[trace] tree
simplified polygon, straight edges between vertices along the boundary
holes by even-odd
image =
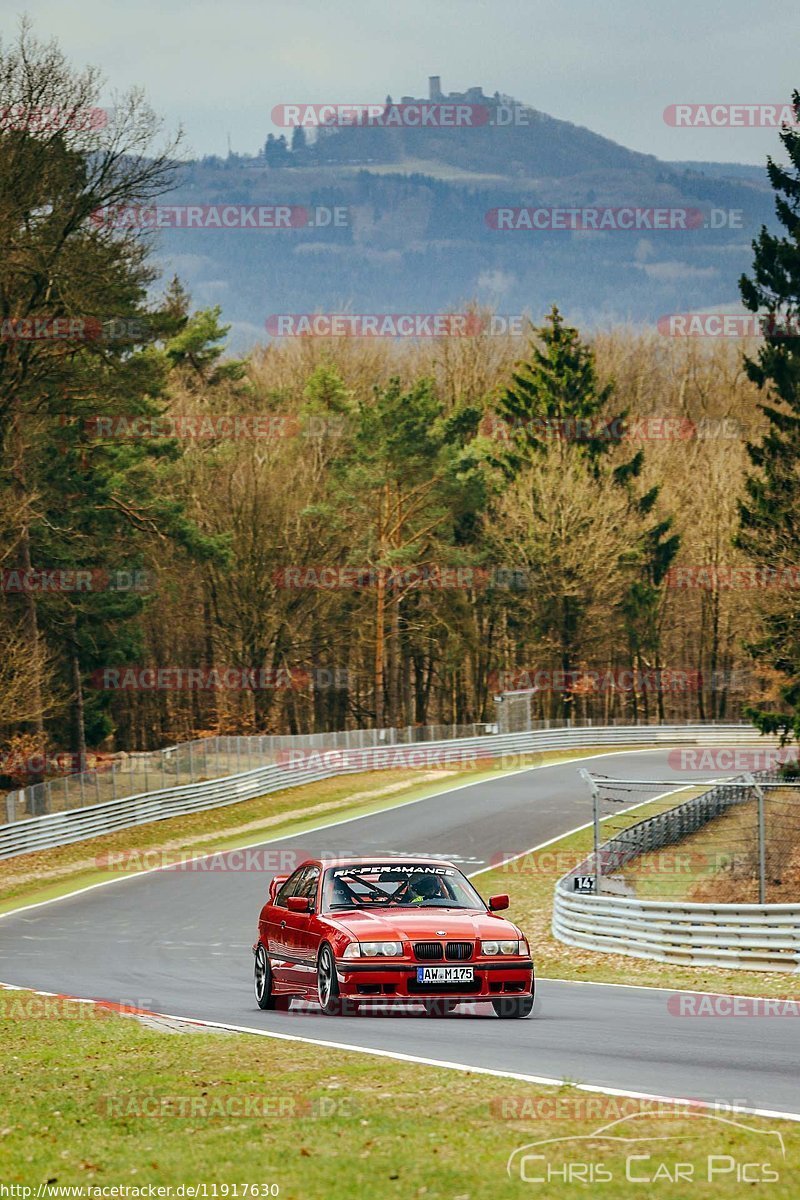
[[[750,312],[762,314],[763,342],[755,358],[746,358],[747,375],[766,396],[758,406],[768,421],[767,431],[759,441],[748,443],[747,450],[752,469],[746,481],[745,496],[740,507],[740,528],[737,541],[752,562],[767,573],[800,565],[800,320],[800,133],[787,126],[778,134],[789,161],[785,167],[768,158],[766,170],[775,193],[775,210],[784,233],[771,234],[764,226],[754,241],[753,275],[740,278],[741,298]],[[778,732],[783,739],[800,738],[800,627],[795,600],[775,594],[763,599],[763,634],[753,645],[754,655],[767,661],[783,677],[778,706],[752,706],[747,713],[763,732]],[[800,114],[800,91],[792,93],[795,113]]]
[[[281,135],[277,138],[272,134],[268,134],[264,149],[264,157],[268,166],[276,168],[289,165],[290,159],[289,151],[285,135]]]
[[[529,356],[512,374],[512,382],[500,394],[496,407],[505,424],[506,442],[493,459],[510,481],[525,478],[531,466],[545,458],[561,463],[572,475],[581,464],[588,477],[624,494],[638,537],[621,552],[636,569],[628,572],[625,594],[608,594],[607,604],[622,611],[633,666],[658,666],[657,615],[661,583],[678,549],[679,538],[671,532],[671,520],[655,518],[649,525],[660,491],[656,485],[641,492],[639,484],[645,457],[641,450],[610,468],[611,450],[619,446],[627,413],[610,414],[609,406],[614,396],[614,383],[600,384],[593,350],[581,341],[578,330],[565,324],[557,306],[553,306],[531,347]],[[584,588],[570,586],[565,578],[563,593],[556,604],[553,597],[539,614],[558,649],[559,665],[567,680],[571,677],[579,647],[579,631],[585,620]],[[568,684],[561,703],[564,716],[571,715],[572,698]]]

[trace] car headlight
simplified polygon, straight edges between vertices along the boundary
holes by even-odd
[[[383,942],[368,942],[360,943],[361,955],[365,957],[385,957],[398,956],[403,953],[402,941],[385,941]]]
[[[519,955],[521,952],[519,940],[481,940],[481,953],[486,956],[504,956]]]
[[[403,951],[402,941],[385,941],[383,942],[367,942],[363,943],[353,942],[346,947],[342,955],[342,959],[350,959],[362,957],[389,957],[402,955]]]

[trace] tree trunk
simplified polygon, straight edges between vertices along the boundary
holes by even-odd
[[[70,652],[73,700],[73,751],[76,757],[79,772],[84,772],[87,768],[87,751],[85,733],[84,700],[80,662],[78,648],[75,617],[71,620]]]

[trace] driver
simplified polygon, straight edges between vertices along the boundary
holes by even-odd
[[[444,896],[441,881],[433,874],[420,874],[410,879],[406,895],[408,903],[418,905],[423,904],[426,900]]]

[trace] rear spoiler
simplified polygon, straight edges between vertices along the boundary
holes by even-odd
[[[268,901],[270,903],[274,902],[275,897],[280,887],[289,877],[288,873],[283,874],[276,874],[272,879],[269,886]]]

